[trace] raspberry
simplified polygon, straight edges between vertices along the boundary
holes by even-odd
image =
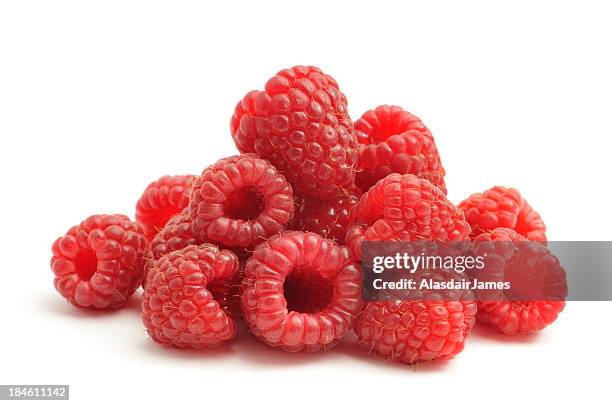
[[[193,233],[192,220],[188,208],[171,218],[166,225],[155,237],[152,241],[150,249],[147,253],[146,257],[148,261],[159,259],[163,255],[183,248],[189,245],[197,245],[205,243],[212,243],[211,241],[204,241]],[[248,250],[238,247],[228,247],[221,245],[220,248],[232,251],[237,256],[241,263],[245,262],[252,253]],[[150,265],[145,265],[145,273]],[[143,275],[143,281],[147,279]],[[213,243],[218,246],[219,244]]]
[[[151,252],[155,258],[159,258],[164,254],[184,248],[189,245],[196,245],[199,241],[194,235],[192,229],[192,222],[188,210],[184,211],[172,217],[165,226],[156,236],[151,243]]]
[[[537,241],[547,241],[546,232],[546,227],[538,212],[535,211],[524,198],[518,215],[515,230],[526,237],[528,240]]]
[[[181,212],[189,203],[189,197],[191,193],[191,187],[195,178],[193,175],[164,176],[149,184],[136,205],[136,221],[142,224],[145,228],[147,239],[152,240],[155,236],[166,224],[171,217]]]
[[[208,167],[194,183],[190,210],[194,233],[204,241],[214,241],[229,247],[237,246],[246,248],[253,247],[268,237],[282,231],[292,218],[294,209],[293,193],[290,185],[280,173],[267,161],[258,157],[254,154],[245,154],[222,159]]]
[[[380,105],[373,110],[366,111],[354,125],[359,144],[358,151],[358,163],[355,183],[364,191],[369,190],[378,180],[382,179],[391,173],[410,174],[426,179],[439,188],[446,194],[446,188],[444,180],[445,172],[432,134],[419,118],[397,106]]]
[[[216,284],[229,284],[238,272],[239,264],[237,257],[230,251],[220,250],[212,244],[203,244],[199,246],[192,245],[161,257],[150,271],[142,301],[142,316],[143,322],[151,338],[162,345],[182,348],[203,349],[216,347],[235,337],[237,329],[235,320],[227,312],[223,304],[227,298],[217,296],[212,286]]]
[[[465,213],[466,219],[472,227],[471,237],[474,238],[484,232],[488,232],[499,227],[513,229],[529,240],[538,241],[546,241],[546,228],[539,214],[533,210],[517,189],[496,186],[484,192],[473,194],[459,204],[459,208]]]
[[[355,329],[361,346],[366,351],[378,353],[393,361],[398,361],[409,364],[437,359],[451,358],[463,350],[466,339],[474,324],[477,307],[472,294],[469,290],[448,290],[443,296],[448,300],[440,300],[436,297],[430,296],[431,292],[423,291],[415,291],[415,300],[402,300],[398,299],[368,302],[359,318]]]
[[[314,233],[292,231],[273,238],[258,246],[247,263],[242,284],[242,309],[244,320],[254,334],[268,344],[292,352],[303,351],[310,352],[332,347],[351,329],[362,306],[360,281],[361,273],[358,265],[350,255],[349,250]]]
[[[530,334],[538,332],[555,321],[559,313],[564,309],[565,303],[563,299],[567,293],[567,285],[564,271],[559,262],[545,246],[537,243],[519,243],[529,241],[514,230],[505,228],[497,228],[490,232],[480,234],[475,240],[476,253],[487,258],[485,268],[477,278],[481,280],[491,280],[490,275],[501,275],[501,280],[510,280],[513,288],[507,293],[503,291],[496,291],[496,297],[478,301],[478,321],[506,335]],[[531,291],[538,288],[546,289],[546,294],[535,293],[536,297],[559,298],[558,300],[516,300],[511,297],[516,294],[516,286],[519,282]],[[519,242],[510,246],[498,242]],[[522,290],[519,284],[518,291]]]
[[[362,196],[355,209],[355,222],[347,231],[346,241],[358,259],[361,255],[361,244],[364,240],[375,241],[393,240],[398,241],[429,240],[435,241],[460,240],[466,240],[470,232],[469,224],[464,220],[463,213],[447,200],[443,192],[429,181],[410,174],[391,174],[379,182]]]
[[[70,228],[67,234],[57,239],[52,246],[51,268],[55,275],[54,284],[57,291],[75,306],[90,309],[115,309],[123,306],[127,299],[135,290],[140,282],[144,262],[143,255],[148,245],[142,228],[138,223],[130,221],[127,216],[118,215],[92,215],[78,225]]]
[[[335,80],[315,67],[296,66],[290,69],[281,70],[265,84],[265,91],[251,91],[237,105],[230,125],[232,137],[240,152],[254,152],[267,159],[286,176],[298,194],[321,199],[336,198],[342,194],[342,189],[353,185],[357,158],[357,142],[352,123],[347,111],[347,101],[345,95],[341,93]]]
[[[147,275],[150,269],[155,266],[156,261],[164,255],[181,249],[191,245],[196,245],[206,243],[194,235],[191,220],[188,209],[185,209],[182,213],[175,215],[155,237],[151,243],[151,248],[146,252],[145,257],[147,261],[144,268],[142,282],[144,288],[146,288]],[[238,272],[232,279],[221,283],[214,283],[209,285],[209,289],[218,300],[223,308],[227,309],[228,313],[232,315],[239,315],[239,310],[238,289],[241,277]],[[244,264],[251,254],[248,250],[237,247],[228,248],[222,245],[220,249],[226,249],[233,252],[237,257],[240,263]]]
[[[346,194],[334,199],[328,200],[321,200],[307,197],[298,200],[295,216],[291,226],[292,229],[297,230],[314,232],[328,238],[332,239],[340,244],[344,244],[345,237],[348,226],[352,224],[352,213],[362,193],[356,186],[354,186],[346,190]]]
[[[145,257],[147,261],[144,268],[142,281],[144,286],[146,282],[149,269],[154,266],[154,262],[166,254],[186,247],[190,245],[196,245],[204,242],[195,236],[192,229],[192,223],[189,211],[186,209],[180,213],[172,217],[161,231],[155,236],[151,242],[150,250],[146,252]]]

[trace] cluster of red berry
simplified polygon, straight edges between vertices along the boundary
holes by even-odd
[[[480,303],[470,294],[452,300],[438,301],[414,300],[362,302],[359,257],[363,241],[456,241],[475,239],[546,240],[545,227],[540,217],[514,189],[498,187],[473,195],[455,207],[446,197],[445,172],[431,132],[418,118],[397,106],[378,106],[353,123],[347,112],[347,100],[332,77],[313,67],[298,66],[280,71],[266,83],[264,90],[250,92],[237,105],[229,128],[240,155],[224,158],[206,168],[200,176],[165,176],[149,185],[136,205],[136,222],[123,215],[93,215],[54,242],[51,264],[56,290],[76,306],[89,309],[119,309],[142,283],[142,318],[151,339],[166,346],[200,349],[214,347],[235,337],[240,318],[262,342],[289,351],[315,351],[332,347],[354,330],[363,348],[406,363],[451,357],[460,352],[477,318],[506,334],[533,333],[553,322],[565,303],[544,301]]]

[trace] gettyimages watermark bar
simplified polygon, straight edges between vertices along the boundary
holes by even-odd
[[[365,301],[396,300],[451,300],[465,290],[473,291],[477,300],[495,301],[499,300],[522,301],[542,300],[547,301],[612,301],[612,274],[609,267],[612,262],[612,241],[551,241],[547,243],[530,241],[439,242],[423,241],[401,242],[379,241],[365,241],[362,246],[361,262],[362,272],[362,296]]]

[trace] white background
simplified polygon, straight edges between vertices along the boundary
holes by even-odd
[[[557,323],[538,336],[511,340],[478,328],[455,360],[409,367],[372,359],[349,343],[325,354],[295,355],[268,348],[242,333],[235,343],[211,354],[166,350],[149,341],[140,320],[137,294],[125,309],[112,314],[84,313],[70,307],[53,289],[49,263],[51,242],[89,214],[121,212],[132,216],[135,203],[146,184],[164,174],[196,173],[220,157],[236,153],[229,133],[229,120],[236,102],[250,89],[260,88],[275,71],[297,64],[315,64],[334,76],[348,97],[352,118],[381,103],[398,104],[420,116],[435,134],[446,171],[450,199],[457,202],[469,194],[497,184],[517,187],[547,222],[550,240],[610,240],[610,152],[612,92],[611,11],[603,2],[434,2],[258,1],[245,2],[25,1],[0,2],[0,143],[1,193],[0,384],[71,384],[71,401],[82,405],[159,400],[164,404],[324,404],[417,404],[422,401],[437,404],[529,404],[562,402],[604,403],[608,392],[611,336],[610,303],[569,303]]]

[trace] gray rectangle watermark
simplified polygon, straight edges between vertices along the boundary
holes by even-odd
[[[428,300],[451,300],[455,295],[470,292],[474,294],[477,300],[490,301],[612,301],[612,241],[550,241],[546,243],[523,240],[512,241],[501,239],[478,239],[474,241],[364,241],[361,246],[362,296],[365,301],[404,300]]]
[[[69,385],[0,385],[0,400],[69,400]]]

